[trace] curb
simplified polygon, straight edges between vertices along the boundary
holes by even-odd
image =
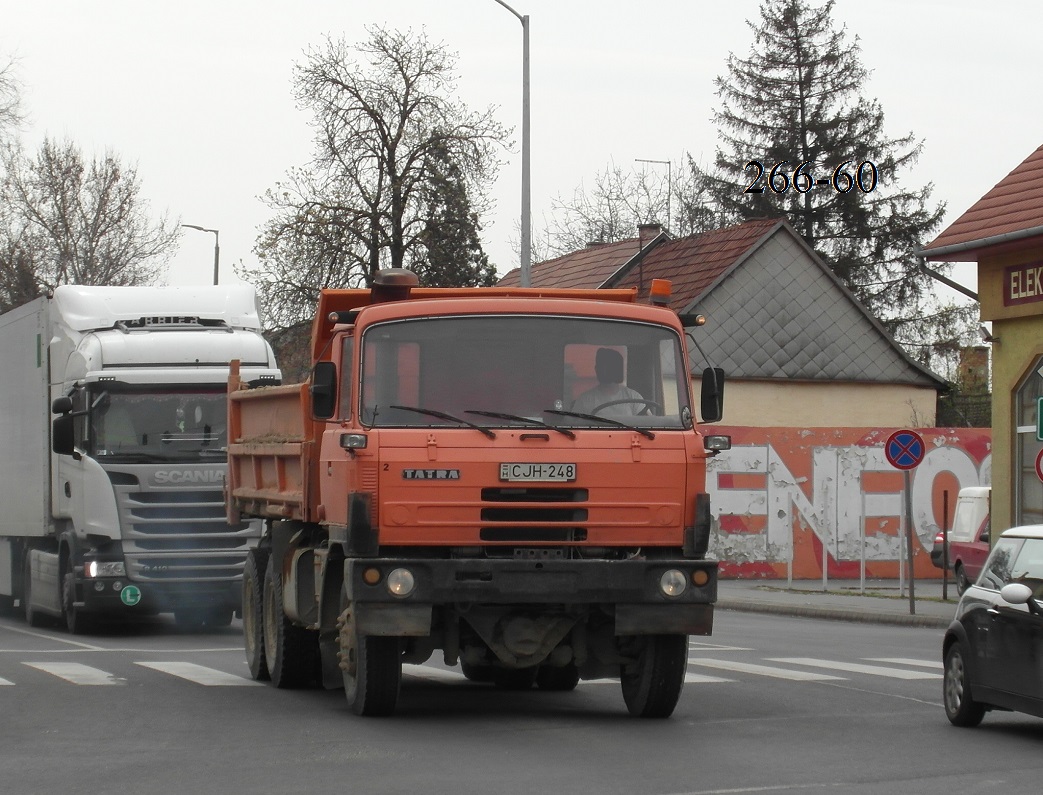
[[[730,611],[783,615],[855,622],[944,629],[951,623],[952,618],[926,615],[905,615],[894,613],[881,613],[832,607],[797,606],[750,602],[740,600],[718,599],[716,607]]]

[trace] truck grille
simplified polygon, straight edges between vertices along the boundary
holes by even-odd
[[[259,534],[256,524],[240,528],[227,525],[222,484],[204,486],[196,485],[183,489],[166,485],[159,487],[149,485],[149,467],[142,467],[135,477],[111,476],[120,520],[123,548],[130,579],[139,581],[202,582],[232,581],[241,578],[246,556]]]
[[[577,525],[587,521],[589,512],[583,507],[562,506],[561,503],[582,503],[590,499],[587,488],[551,487],[499,487],[482,489],[481,496],[483,503],[495,503],[491,506],[483,506],[480,514],[481,522],[490,524],[480,529],[479,536],[482,541],[505,543],[572,543],[586,541],[587,530]],[[548,523],[560,526],[547,527]]]

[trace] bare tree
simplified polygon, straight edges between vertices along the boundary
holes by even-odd
[[[264,196],[277,215],[265,226],[255,249],[262,267],[250,274],[269,306],[279,304],[284,323],[310,310],[318,288],[328,283],[339,287],[368,282],[381,267],[404,267],[425,259],[430,233],[428,216],[431,180],[444,179],[446,162],[464,186],[477,222],[487,187],[499,167],[496,150],[505,143],[507,132],[494,120],[492,108],[476,114],[454,98],[456,57],[421,33],[390,31],[374,26],[365,42],[350,46],[334,39],[310,50],[294,75],[298,103],[314,115],[316,151],[312,164],[291,172],[286,180]],[[286,303],[299,295],[300,303]]]
[[[33,159],[15,148],[6,154],[6,171],[0,189],[0,304],[5,308],[25,302],[62,284],[123,285],[155,283],[162,267],[175,248],[179,230],[175,222],[151,220],[146,202],[141,196],[136,167],[123,165],[114,153],[86,162],[80,150],[70,142],[59,143],[46,139]]]
[[[21,101],[21,84],[15,72],[16,61],[11,57],[0,69],[0,145],[6,144],[6,137],[21,126],[24,121],[24,116]]]

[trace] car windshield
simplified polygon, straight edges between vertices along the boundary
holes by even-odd
[[[679,429],[692,426],[688,374],[679,337],[672,328],[655,324],[577,317],[484,315],[413,319],[373,325],[364,332],[361,351],[362,384],[360,410],[363,424],[379,427],[514,427],[560,429],[580,428],[613,431],[625,426],[642,429]]]
[[[88,396],[89,435],[88,448],[96,458],[131,460],[180,460],[204,458],[224,461],[226,450],[226,395],[223,389],[131,389],[98,384]]]

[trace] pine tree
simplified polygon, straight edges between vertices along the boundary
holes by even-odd
[[[863,96],[868,73],[861,63],[858,36],[851,40],[832,21],[833,0],[816,8],[804,0],[763,0],[758,24],[747,22],[755,37],[747,58],[729,55],[726,74],[714,80],[720,105],[712,117],[718,128],[719,142],[713,169],[705,172],[689,157],[694,179],[720,220],[729,223],[756,217],[785,216],[872,314],[924,361],[929,358],[931,342],[954,333],[967,309],[932,307],[932,280],[921,272],[913,253],[939,226],[945,205],[930,206],[931,184],[918,189],[904,188],[899,178],[916,162],[924,144],[911,134],[891,139],[883,131],[884,114],[879,101]]]
[[[496,272],[480,242],[478,213],[474,211],[465,175],[446,147],[434,147],[430,153],[427,164],[425,186],[426,222],[419,238],[424,250],[411,265],[425,286],[490,286],[496,282]]]

